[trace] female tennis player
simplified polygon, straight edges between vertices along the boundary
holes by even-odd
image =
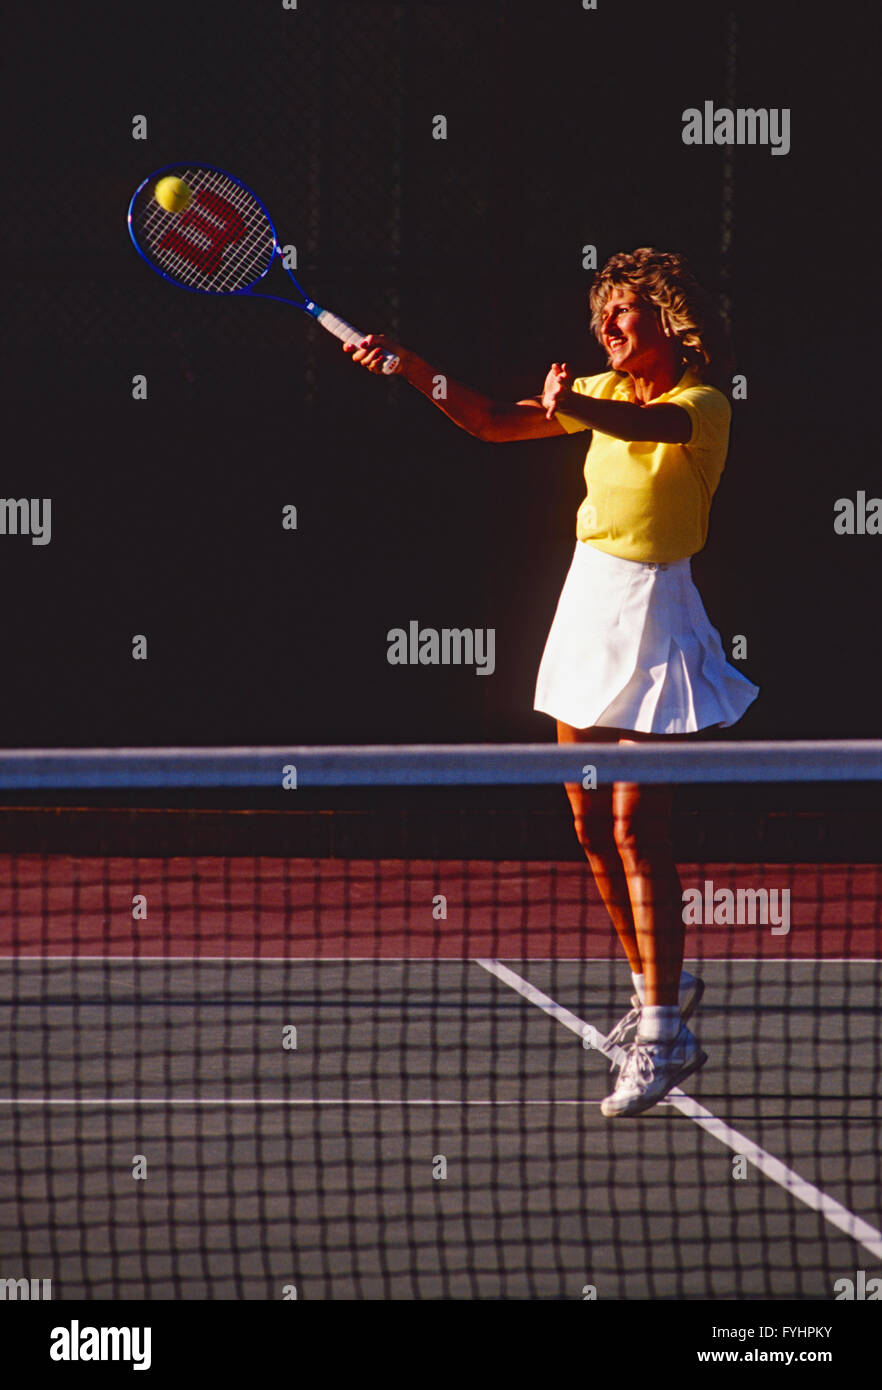
[[[587,493],[577,515],[577,542],[538,673],[535,708],[556,718],[559,742],[639,742],[691,737],[704,728],[734,724],[759,691],[728,662],[691,577],[690,558],[705,545],[711,500],[721,477],[727,453],[731,408],[720,388],[732,366],[725,331],[709,297],[697,284],[683,256],[643,248],[611,257],[590,288],[591,325],[607,356],[609,372],[573,379],[566,363],[552,363],[541,396],[512,403],[497,402],[445,377],[447,397],[436,400],[439,372],[420,357],[378,334],[343,349],[360,365],[380,374],[385,352],[398,353],[404,377],[472,436],[497,443],[592,430],[585,466]],[[577,833],[632,970],[632,1009],[609,1034],[608,1044],[630,1041],[613,1092],[601,1105],[606,1117],[640,1115],[703,1065],[707,1057],[686,1023],[704,991],[702,982],[683,970],[682,892],[671,844],[672,787],[619,782],[596,790],[567,786]]]

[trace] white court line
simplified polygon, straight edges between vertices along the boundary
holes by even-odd
[[[767,1176],[866,1249],[878,1259],[882,1259],[882,1233],[745,1136],[718,1118],[692,1098],[675,1087],[664,1100],[687,1118],[692,1119],[721,1143],[745,1158]],[[476,963],[586,1041],[605,1056],[623,1058],[622,1049],[605,1050],[603,1037],[589,1024],[580,1019],[499,961],[479,958]]]

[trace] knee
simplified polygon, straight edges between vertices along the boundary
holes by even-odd
[[[578,841],[586,854],[603,854],[615,849],[616,844],[611,816],[574,813],[574,824]]]
[[[638,868],[662,854],[671,854],[671,832],[669,816],[646,809],[616,816],[613,827],[613,833],[616,846],[623,861]]]

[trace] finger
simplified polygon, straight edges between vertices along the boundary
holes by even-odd
[[[371,350],[361,347],[357,347],[352,354],[352,360],[356,363],[365,367],[370,367],[371,363],[376,360],[376,349]]]

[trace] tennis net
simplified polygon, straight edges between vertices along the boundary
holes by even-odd
[[[882,1274],[880,1133],[882,1061],[882,742],[345,749],[147,750],[0,752],[0,1072],[0,1274],[5,1282],[50,1280],[53,1299],[518,1298],[585,1299],[834,1299],[839,1282]],[[598,793],[615,782],[675,788],[671,826],[686,932],[686,968],[706,985],[691,1024],[708,1064],[641,1117],[608,1119],[599,1110],[624,1054],[604,1039],[630,1006],[631,976],[572,823],[564,782]]]

